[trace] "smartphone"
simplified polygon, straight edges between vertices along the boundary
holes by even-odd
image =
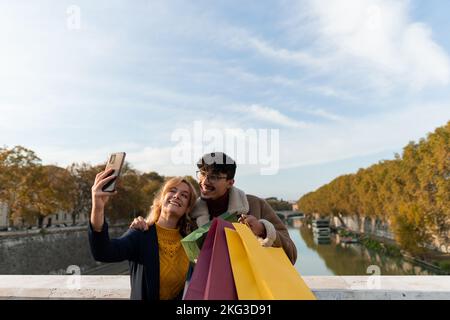
[[[108,176],[115,176],[115,179],[113,179],[107,183],[103,186],[102,191],[107,192],[113,192],[115,191],[116,183],[121,172],[126,154],[125,152],[118,152],[120,153],[115,153],[111,154],[106,165],[105,171],[110,170],[108,169],[113,169],[113,172]]]

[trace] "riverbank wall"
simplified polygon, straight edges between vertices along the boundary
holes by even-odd
[[[0,274],[26,274],[31,275],[54,274],[63,274],[75,272],[83,272],[99,265],[92,257],[89,246],[88,239],[88,226],[80,226],[78,227],[71,227],[47,229],[33,230],[26,232],[3,232],[0,236]],[[124,233],[128,228],[128,224],[116,224],[109,227],[110,237],[117,237]]]
[[[378,218],[374,218],[361,216],[341,216],[343,217],[332,216],[330,220],[332,226],[336,228],[344,228],[357,233],[369,235],[395,242],[395,235],[392,229],[392,227],[389,221],[382,220]],[[427,249],[437,251],[446,254],[450,254],[450,231],[449,234],[442,236],[432,235],[432,241],[427,245]]]

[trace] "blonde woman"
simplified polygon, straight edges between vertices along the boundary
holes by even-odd
[[[129,260],[130,269],[131,291],[130,299],[145,300],[164,300],[181,299],[186,279],[190,269],[189,261],[181,245],[181,238],[189,233],[193,227],[188,214],[194,206],[197,198],[195,190],[189,181],[182,177],[176,177],[169,180],[164,184],[155,199],[150,213],[146,220],[149,227],[144,231],[130,229],[119,238],[109,239],[108,226],[104,217],[104,209],[108,199],[116,193],[103,192],[102,187],[115,177],[108,177],[111,171],[104,171],[97,174],[92,190],[92,209],[89,228],[89,239],[91,251],[95,260],[103,262],[117,262]]]

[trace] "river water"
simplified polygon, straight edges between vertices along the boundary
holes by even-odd
[[[373,275],[375,270],[377,274],[384,275],[434,275],[433,271],[424,268],[401,258],[390,257],[370,250],[359,244],[347,244],[337,243],[335,237],[331,236],[331,244],[318,244],[314,241],[313,232],[305,226],[300,227],[288,227],[289,233],[297,248],[298,256],[295,266],[301,275]]]
[[[311,275],[372,275],[375,270],[381,275],[434,275],[435,273],[420,266],[400,258],[386,256],[365,248],[362,244],[343,244],[337,243],[336,238],[332,236],[330,244],[317,244],[314,239],[312,230],[305,226],[300,228],[288,227],[289,233],[297,248],[297,260],[295,266],[301,275],[307,276]],[[111,264],[104,264],[86,273],[88,274],[128,274],[128,262]]]
[[[304,276],[315,275],[372,275],[375,269],[381,275],[433,275],[433,272],[422,267],[400,258],[389,257],[367,249],[360,244],[339,244],[332,235],[330,244],[318,244],[314,241],[313,232],[305,226],[296,228],[288,226],[288,231],[297,248],[298,256],[295,266],[299,273]],[[112,264],[103,264],[95,269],[87,271],[87,274],[107,275],[118,274],[128,274],[128,262]]]

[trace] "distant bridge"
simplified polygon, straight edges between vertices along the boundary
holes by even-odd
[[[275,211],[279,218],[283,221],[287,221],[287,219],[295,217],[299,217],[301,218],[305,216],[303,213],[296,211]]]

